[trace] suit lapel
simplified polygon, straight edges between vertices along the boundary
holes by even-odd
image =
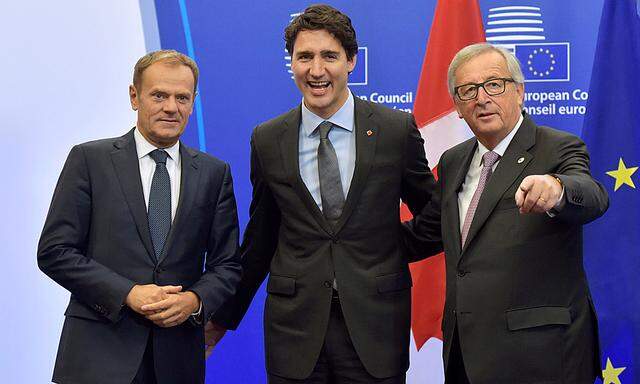
[[[455,155],[458,155],[452,160],[451,164],[446,165],[451,168],[451,182],[447,182],[443,203],[450,207],[445,210],[447,213],[447,222],[450,223],[448,230],[451,234],[454,242],[453,247],[456,251],[456,258],[459,258],[462,250],[461,245],[460,220],[458,201],[458,194],[466,177],[472,159],[477,147],[477,140],[473,138],[464,142]]]
[[[356,158],[354,172],[341,216],[334,231],[338,233],[344,225],[351,214],[355,206],[366,183],[367,178],[372,165],[376,147],[378,127],[372,117],[373,113],[368,104],[360,100],[358,97],[354,96],[355,129],[356,145]]]
[[[178,234],[187,225],[187,220],[189,216],[190,212],[193,207],[200,180],[201,173],[199,169],[197,160],[198,152],[191,149],[185,146],[180,142],[181,179],[179,200],[175,218],[174,219],[163,250],[157,263],[162,262],[170,252],[174,244],[174,240]]]
[[[526,115],[523,122],[509,145],[488,182],[479,200],[477,209],[470,227],[465,247],[463,249],[464,252],[475,236],[482,227],[500,199],[506,191],[516,180],[533,157],[528,151],[535,143],[536,126]]]
[[[301,107],[290,112],[284,119],[284,128],[281,134],[279,142],[283,166],[289,182],[307,209],[312,215],[318,223],[328,234],[332,234],[333,230],[327,221],[304,183],[300,174],[299,165],[299,136],[301,117]]]
[[[138,233],[146,249],[151,261],[155,263],[155,258],[149,230],[147,212],[143,193],[139,167],[139,163],[132,129],[131,131],[114,143],[115,150],[111,154],[112,161],[114,165],[115,171],[126,201],[134,219]]]

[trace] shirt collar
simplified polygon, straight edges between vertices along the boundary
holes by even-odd
[[[523,121],[523,115],[521,114],[515,126],[507,136],[500,141],[493,150],[493,152],[497,153],[501,157],[503,156],[510,143],[515,135],[519,129]],[[478,151],[480,158],[489,151],[483,144],[478,141]]]
[[[355,106],[353,94],[349,90],[349,96],[341,108],[330,117],[328,119],[324,119],[309,110],[305,105],[303,99],[302,106],[302,112],[301,127],[304,134],[309,137],[313,135],[318,125],[324,121],[329,121],[339,127],[348,131],[353,131],[354,123],[354,110]]]
[[[157,147],[147,141],[144,137],[140,132],[137,126],[134,132],[134,142],[135,140],[137,154],[139,159],[147,155],[154,150],[158,149]],[[170,158],[176,162],[179,157],[179,141],[170,147],[163,148],[168,154]]]

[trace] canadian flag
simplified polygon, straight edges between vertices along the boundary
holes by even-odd
[[[471,137],[472,133],[464,121],[458,117],[457,113],[447,87],[447,73],[448,67],[455,54],[462,48],[471,44],[485,41],[485,37],[480,9],[477,0],[438,0],[422,67],[414,105],[414,115],[421,134],[425,141],[425,150],[430,165],[436,165],[445,150]],[[415,346],[411,350],[411,365],[408,375],[408,383],[442,383],[444,380],[441,355],[442,343],[441,323],[445,297],[445,270],[444,253],[410,265],[413,280],[412,299],[412,333]],[[410,212],[403,205],[402,220],[411,219]]]

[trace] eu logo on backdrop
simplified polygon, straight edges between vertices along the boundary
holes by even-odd
[[[521,63],[524,76],[526,81],[570,81],[569,68],[569,52],[570,48],[569,43],[563,42],[558,43],[545,43],[515,44],[514,53]]]
[[[526,82],[553,82],[570,80],[570,44],[566,42],[556,42],[548,43],[540,6],[534,5],[510,5],[490,8],[487,17],[485,32],[487,42],[507,49],[514,53],[521,63],[524,77]]]

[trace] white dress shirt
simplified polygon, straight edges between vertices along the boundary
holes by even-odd
[[[134,137],[139,163],[139,167],[145,204],[148,211],[150,190],[152,181],[156,166],[155,162],[148,154],[157,149],[153,144],[149,143],[139,131],[137,127],[134,132]],[[171,188],[171,215],[172,221],[174,220],[179,200],[181,177],[181,163],[179,147],[179,141],[172,146],[167,148],[163,148],[168,154],[166,165],[170,180]]]
[[[461,233],[464,225],[464,221],[470,204],[479,182],[482,168],[482,161],[483,155],[489,151],[485,146],[478,141],[477,147],[472,159],[462,187],[458,194],[459,221]],[[510,143],[520,127],[523,121],[523,116],[521,115],[514,128],[492,151],[497,153],[500,157],[492,167],[492,171],[496,171],[495,170]]]

